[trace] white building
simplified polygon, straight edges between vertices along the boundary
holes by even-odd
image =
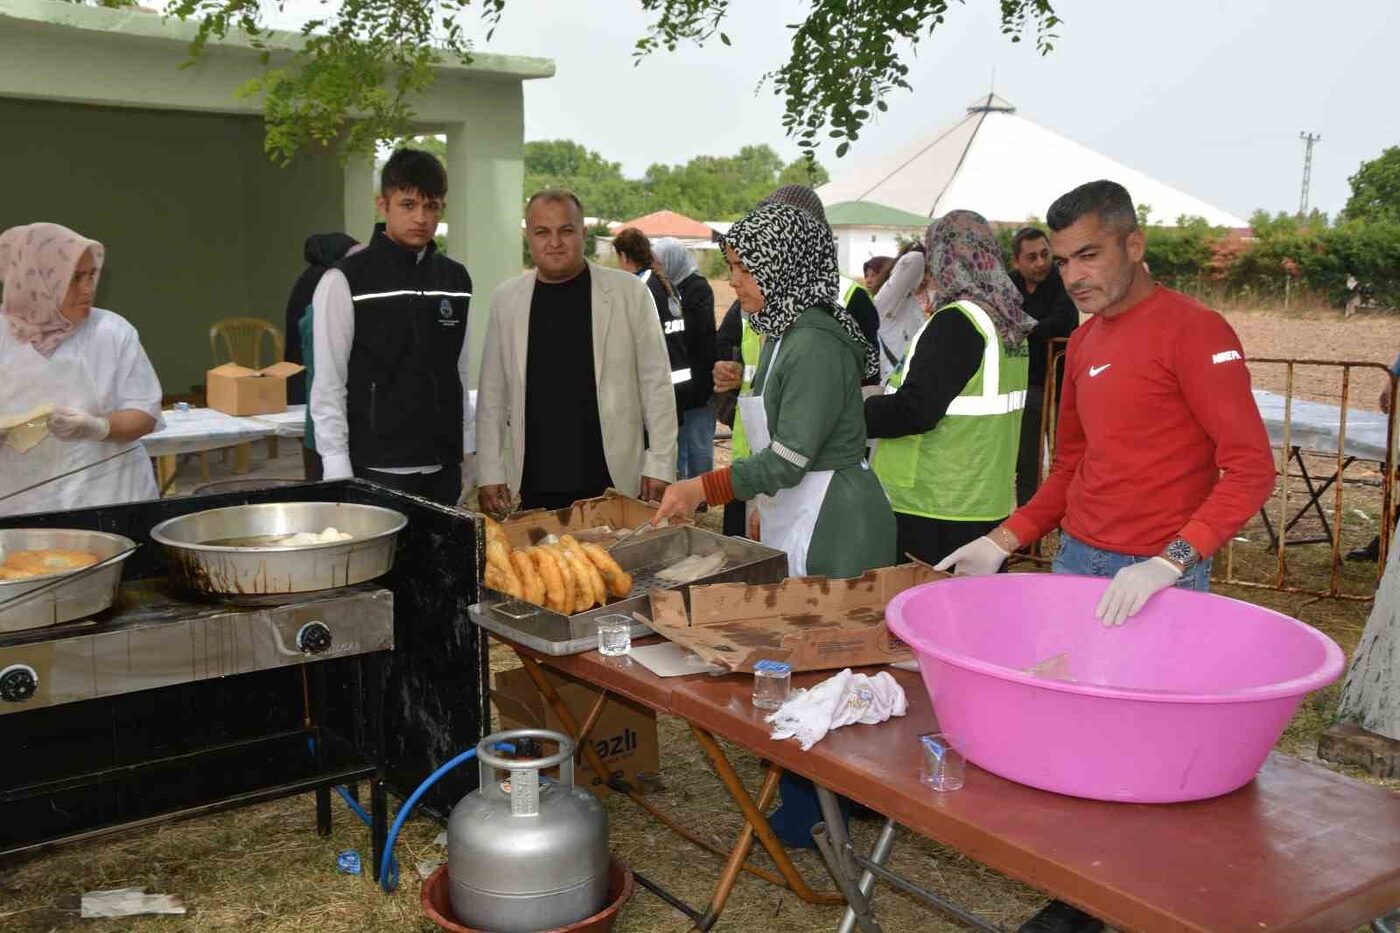
[[[1020,224],[1031,218],[1043,218],[1056,197],[1088,181],[1107,178],[1126,186],[1137,205],[1150,207],[1149,222],[1171,225],[1181,216],[1201,216],[1214,226],[1247,228],[1247,221],[1124,165],[1018,115],[1014,106],[992,93],[974,102],[960,121],[894,154],[853,163],[851,169],[817,190],[827,208],[844,202],[868,201],[935,218],[955,209],[974,210],[993,222]]]
[[[851,201],[825,205],[825,213],[836,240],[839,268],[845,275],[858,279],[862,277],[864,263],[875,255],[896,256],[904,242],[921,237],[928,222],[928,217],[869,201]]]

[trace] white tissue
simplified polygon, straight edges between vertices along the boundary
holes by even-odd
[[[907,711],[907,699],[901,687],[888,672],[882,671],[873,676],[854,673],[848,668],[808,690],[798,691],[765,720],[774,726],[772,739],[797,738],[803,750],[808,750],[832,729],[855,723],[876,724],[894,716],[904,716]]]

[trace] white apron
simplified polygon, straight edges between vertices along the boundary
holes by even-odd
[[[0,498],[0,516],[63,510],[158,498],[151,462],[139,442],[63,441],[49,435],[24,454],[0,443],[0,497],[79,467],[95,463],[129,448],[135,448],[116,458],[9,498]],[[21,413],[43,403],[103,414],[102,396],[85,362],[89,347],[92,327],[82,327],[50,358],[46,358],[26,342],[16,340],[6,327],[0,338],[0,371],[6,375],[0,388],[0,415]]]
[[[758,496],[757,501],[760,517],[761,543],[787,553],[789,577],[807,576],[807,559],[812,535],[834,471],[808,471],[796,487],[780,490],[773,496]],[[771,445],[771,437],[762,395],[739,396],[738,404],[751,451],[755,454]],[[781,345],[781,338],[775,347],[765,379],[765,387],[776,366]]]

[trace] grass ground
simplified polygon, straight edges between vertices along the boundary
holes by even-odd
[[[433,841],[441,827],[426,818],[409,821],[398,845],[403,881],[394,896],[380,894],[366,877],[337,874],[334,859],[341,849],[367,850],[366,831],[337,803],[333,836],[316,837],[312,800],[306,796],[65,849],[23,862],[0,864],[0,930],[28,933],[56,930],[112,931],[237,930],[265,933],[434,930],[421,916],[416,865],[444,857]],[[1400,343],[1400,325],[1390,320],[1301,314],[1281,315],[1232,310],[1229,314],[1250,356],[1324,357],[1389,362]],[[894,848],[894,868],[1011,929],[1044,903],[1041,894],[929,841],[902,832]],[[721,787],[681,721],[662,716],[659,721],[664,789],[658,802],[727,845],[741,827]],[[608,803],[615,849],[690,903],[706,903],[719,863],[641,816],[634,807],[615,798]],[[798,933],[833,929],[838,911],[805,905],[789,893],[745,876],[738,885],[718,929]],[[1369,603],[1289,594],[1217,582],[1215,591],[1292,614],[1327,633],[1351,653],[1367,620]],[[82,921],[76,916],[76,898],[85,890],[137,885],[182,896],[191,912],[185,917]],[[1305,699],[1277,746],[1284,753],[1315,760],[1317,737],[1330,721],[1338,697],[1335,686]],[[1343,550],[1368,541],[1380,521],[1378,486],[1348,486],[1342,524]],[[1234,578],[1267,582],[1278,565],[1256,517],[1234,543]],[[889,931],[937,931],[958,929],[885,887],[877,898],[880,920]],[[685,930],[689,925],[659,900],[640,890],[624,910],[617,928],[622,933]],[[1327,587],[1331,552],[1325,544],[1285,549],[1290,580],[1307,588]],[[1342,568],[1343,591],[1363,596],[1374,591],[1376,565],[1351,563]],[[757,785],[758,762],[738,749],[728,751],[751,788]],[[297,466],[285,444],[282,459],[256,467],[269,475],[294,475]],[[797,862],[808,878],[821,885],[827,877],[815,855],[799,854]],[[1309,397],[1333,401],[1331,382],[1316,380],[1298,388]],[[876,829],[870,823],[854,823],[857,844],[868,845]],[[492,664],[499,669],[515,663],[508,651],[496,651]],[[733,296],[717,282],[717,304],[721,314]],[[719,459],[727,458],[727,445],[720,442]],[[213,457],[216,474],[226,468]]]

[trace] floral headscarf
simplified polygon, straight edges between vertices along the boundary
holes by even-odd
[[[1005,270],[1001,249],[990,226],[980,214],[966,210],[954,210],[928,226],[925,239],[928,271],[931,279],[925,289],[932,311],[958,300],[971,300],[987,312],[1003,344],[1009,348],[1019,345],[1037,322],[1024,312],[1022,296]]]
[[[0,282],[4,282],[0,310],[16,338],[33,346],[39,353],[48,356],[74,332],[76,325],[60,312],[77,266],[83,254],[90,251],[99,274],[106,252],[101,243],[87,238],[59,224],[35,223],[11,228],[0,234]]]
[[[805,310],[819,306],[832,314],[843,329],[864,349],[866,379],[878,374],[879,360],[875,348],[868,342],[852,317],[839,303],[839,279],[836,250],[831,231],[807,213],[786,204],[762,203],[737,223],[719,241],[732,249],[755,278],[764,298],[764,308],[747,316],[754,329],[765,336],[781,337]]]

